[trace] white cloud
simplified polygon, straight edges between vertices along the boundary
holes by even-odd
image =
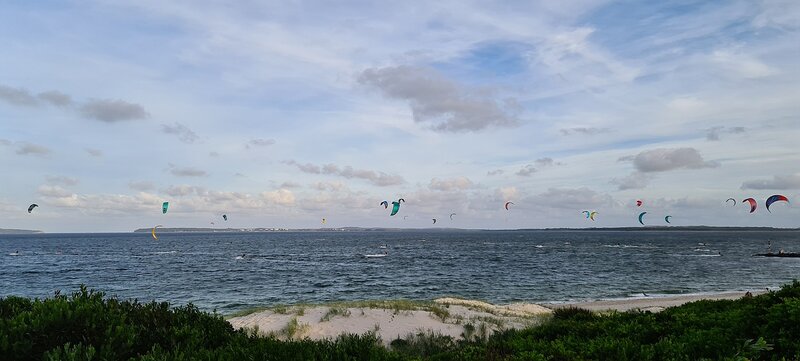
[[[775,175],[772,179],[762,180],[752,180],[746,181],[741,185],[741,189],[754,189],[758,190],[765,189],[786,190],[793,189],[800,189],[800,173],[789,175]]]
[[[618,185],[618,190],[641,189],[646,187],[652,179],[652,176],[644,173],[638,172],[634,172],[629,175],[625,177],[621,178],[616,178],[612,179],[611,183]]]
[[[473,187],[474,186],[471,180],[466,177],[460,176],[462,177],[457,177],[448,179],[444,179],[432,178],[428,186],[429,189],[439,191],[446,191],[465,190]]]

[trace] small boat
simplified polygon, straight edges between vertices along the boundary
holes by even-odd
[[[763,253],[755,254],[752,256],[757,257],[779,257],[796,258],[800,258],[800,253],[792,252],[782,252],[776,253],[771,252],[767,253]]]
[[[387,255],[386,253],[383,253],[379,254],[364,254],[363,256],[366,258],[375,258],[386,257]]]

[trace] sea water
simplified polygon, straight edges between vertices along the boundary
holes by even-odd
[[[428,300],[445,296],[484,300],[495,303],[572,301],[630,297],[762,289],[777,287],[800,277],[800,259],[751,257],[755,253],[764,252],[768,241],[777,249],[800,251],[800,232],[796,231],[390,231],[223,233],[161,233],[157,242],[146,233],[0,235],[0,296],[48,297],[58,290],[65,294],[76,290],[81,284],[126,299],[169,301],[175,304],[193,303],[201,308],[226,313],[259,306],[351,300],[394,299]],[[385,257],[368,258],[363,255],[385,253]]]

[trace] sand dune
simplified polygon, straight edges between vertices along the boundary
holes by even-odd
[[[326,339],[349,333],[353,334],[376,333],[387,344],[395,339],[422,332],[431,332],[456,338],[471,338],[489,335],[496,330],[524,328],[535,325],[547,319],[556,308],[573,306],[596,311],[624,311],[636,309],[657,312],[665,308],[703,299],[736,299],[744,296],[744,291],[714,294],[656,297],[542,305],[527,303],[516,303],[505,305],[495,305],[480,301],[451,298],[442,298],[429,302],[387,301],[342,303],[326,305],[282,307],[228,319],[235,328],[257,329],[259,333],[266,335],[271,334],[283,339],[294,338]]]

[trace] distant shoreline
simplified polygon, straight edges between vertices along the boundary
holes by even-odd
[[[255,233],[278,232],[398,232],[402,231],[415,232],[443,232],[452,231],[475,232],[513,232],[536,231],[627,231],[635,232],[646,231],[704,231],[708,232],[717,231],[773,231],[798,232],[800,228],[751,227],[711,226],[646,226],[642,227],[572,228],[539,228],[517,229],[475,229],[453,228],[393,228],[371,227],[348,227],[326,228],[299,228],[295,229],[274,227],[242,228],[196,228],[184,227],[170,228],[160,227],[157,233],[233,233],[250,232]],[[153,228],[140,228],[132,231],[136,233],[150,233]]]
[[[31,234],[44,233],[43,231],[37,230],[12,229],[0,229],[0,234],[14,235],[17,234]]]

